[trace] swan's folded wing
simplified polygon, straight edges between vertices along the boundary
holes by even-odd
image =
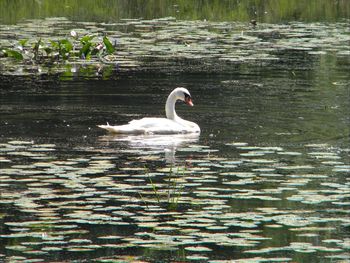
[[[187,121],[182,120],[181,123],[168,119],[164,118],[142,118],[144,119],[130,121],[128,124],[116,126],[112,126],[108,124],[106,125],[99,125],[98,127],[106,130],[111,133],[128,134],[167,134],[192,133],[196,133],[200,131],[198,126],[194,123]]]
[[[144,119],[130,121],[128,125],[132,126],[135,130],[144,130],[144,133],[155,134],[171,134],[182,133],[186,130],[185,129],[182,125],[172,120],[164,118],[142,118]]]

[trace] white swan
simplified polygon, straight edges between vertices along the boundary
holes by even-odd
[[[181,100],[185,102],[188,106],[193,106],[192,98],[188,90],[182,87],[178,87],[171,92],[167,99],[165,106],[166,118],[144,118],[137,120],[131,120],[128,124],[116,126],[112,126],[107,123],[107,125],[99,125],[97,126],[108,131],[112,133],[127,134],[168,134],[191,133],[200,133],[200,128],[196,123],[185,120],[181,118],[176,114],[175,109],[175,104],[177,100]]]

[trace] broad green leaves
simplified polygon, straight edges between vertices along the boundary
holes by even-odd
[[[106,49],[109,54],[114,53],[115,49],[115,48],[110,41],[105,35],[103,38],[103,42],[105,45]]]
[[[23,55],[19,52],[14,50],[10,50],[8,49],[4,51],[4,53],[7,57],[11,57],[16,59],[17,60],[21,60],[23,59]]]
[[[32,48],[28,46],[29,39],[23,39],[18,41],[19,46],[15,49],[9,49],[3,50],[4,56],[11,57],[17,60],[32,59],[37,62],[44,62],[47,60],[69,60],[70,58],[77,57],[85,59],[90,59],[94,56],[102,56],[107,54],[111,54],[115,52],[115,48],[107,36],[104,36],[101,43],[93,40],[97,37],[94,35],[84,35],[79,39],[77,35],[72,35],[71,33],[72,39],[67,38],[56,40],[49,40],[45,42],[40,38],[39,40],[31,44]]]

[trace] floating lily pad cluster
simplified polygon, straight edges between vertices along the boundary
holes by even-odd
[[[123,149],[110,145],[106,147],[103,141],[94,147],[76,149],[74,157],[67,157],[55,144],[38,144],[34,142],[17,140],[0,143],[0,221],[2,225],[0,232],[0,260],[14,261],[59,261],[65,259],[87,259],[99,262],[111,262],[121,260],[128,262],[161,260],[224,262],[231,259],[240,262],[292,262],[309,255],[330,260],[349,260],[349,239],[344,230],[350,226],[349,207],[350,184],[346,179],[349,169],[349,150],[316,144],[293,147],[258,146],[240,142],[230,142],[225,145],[230,157],[211,147],[190,142],[180,145],[176,149],[176,162],[167,165],[163,148],[148,148],[138,145]]]
[[[257,27],[248,23],[236,22],[180,21],[170,17],[150,20],[132,19],[126,19],[113,23],[72,22],[64,18],[54,18],[42,20],[30,20],[14,25],[2,26],[0,30],[1,35],[0,46],[7,56],[19,59],[25,55],[22,51],[25,43],[20,41],[26,39],[32,48],[34,55],[40,50],[47,55],[54,54],[62,58],[69,58],[68,63],[59,63],[54,66],[47,67],[42,63],[37,64],[27,63],[1,58],[3,66],[2,71],[7,74],[30,74],[63,72],[68,71],[76,72],[82,67],[89,65],[99,72],[105,67],[110,67],[118,71],[150,71],[157,72],[166,70],[168,72],[232,72],[232,65],[277,63],[284,62],[284,53],[289,50],[315,61],[325,54],[335,54],[338,59],[348,59],[350,54],[348,29],[350,24],[348,20],[333,24],[291,22],[287,24],[270,24],[258,23]],[[104,45],[110,55],[102,56],[92,56],[90,61],[71,58],[75,45],[69,38],[72,30],[79,36],[83,36],[80,40],[76,58],[85,57],[96,54],[100,43]],[[101,36],[96,43],[91,42],[89,36]],[[13,39],[13,32],[16,32],[16,40]],[[110,38],[102,38],[106,33]],[[117,52],[113,53],[115,43]],[[18,65],[22,66],[18,73]]]

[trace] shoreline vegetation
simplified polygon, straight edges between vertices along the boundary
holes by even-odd
[[[201,0],[136,0],[132,1],[126,0],[112,0],[98,1],[92,0],[50,1],[22,0],[2,0],[0,3],[0,24],[15,24],[28,19],[41,19],[51,17],[65,17],[70,20],[75,21],[88,21],[103,22],[107,23],[116,22],[122,19],[152,19],[172,16],[180,20],[233,21],[247,22],[253,19],[262,23],[283,23],[291,21],[316,22],[334,22],[344,18],[350,18],[350,2],[347,0],[310,0],[306,1],[294,0],[249,0],[245,1],[233,0],[226,1],[216,0],[209,1]]]

